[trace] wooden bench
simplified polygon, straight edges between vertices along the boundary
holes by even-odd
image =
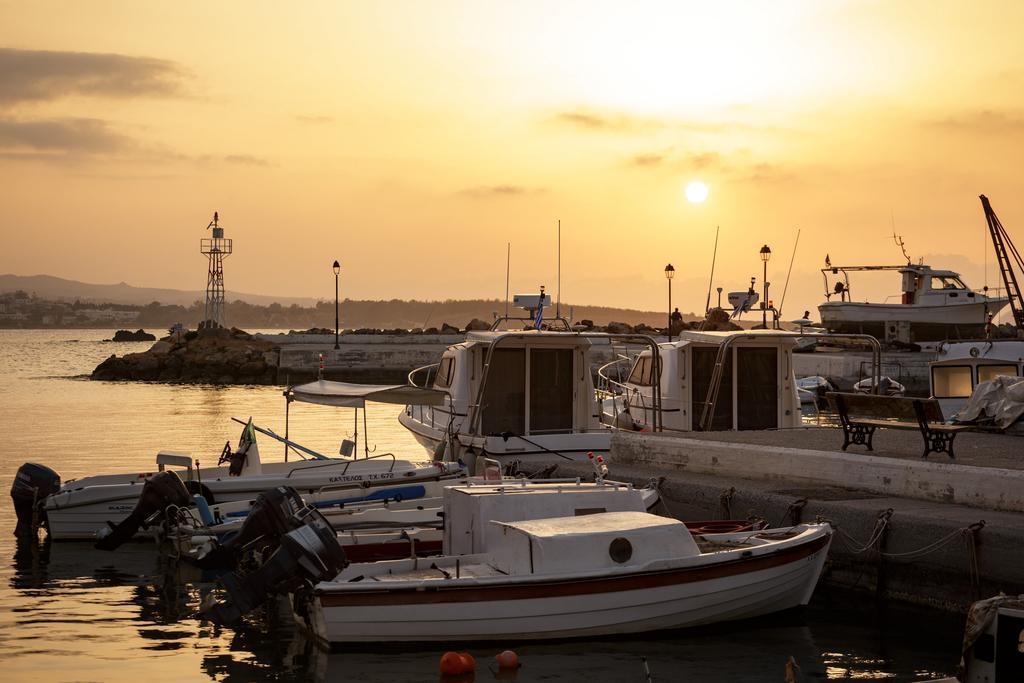
[[[955,437],[959,432],[969,430],[970,426],[945,424],[938,400],[931,399],[895,397],[867,394],[830,392],[825,395],[838,415],[844,432],[844,442],[842,446],[844,451],[852,444],[865,445],[868,451],[873,451],[872,440],[875,430],[879,428],[898,429],[918,429],[924,440],[924,451],[922,457],[926,458],[931,452],[946,453],[951,459],[955,458],[953,444]]]

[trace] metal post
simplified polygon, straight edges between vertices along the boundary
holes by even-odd
[[[763,261],[764,270],[763,283],[764,295],[762,303],[762,309],[763,317],[762,324],[764,329],[767,329],[767,322],[768,291],[767,272],[767,261]]]
[[[340,349],[339,340],[339,329],[340,325],[339,306],[339,271],[337,267],[338,264],[336,260],[335,265],[336,295],[335,300],[336,315],[335,324],[336,329],[334,350]]]
[[[668,341],[671,342],[672,340],[671,328],[672,322],[672,281],[670,278],[668,281],[668,326],[667,330],[668,334]]]

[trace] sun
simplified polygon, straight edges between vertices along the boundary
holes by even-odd
[[[709,194],[709,188],[704,182],[697,180],[689,182],[685,190],[686,197],[689,202],[695,204],[704,202],[707,198]]]

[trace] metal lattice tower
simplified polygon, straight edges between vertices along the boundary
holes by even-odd
[[[223,264],[223,260],[232,253],[232,240],[224,238],[224,230],[219,225],[219,217],[216,211],[213,219],[207,227],[208,230],[212,229],[212,237],[201,239],[201,252],[208,257],[208,274],[205,304],[204,319],[200,326],[206,328],[225,327],[224,317],[225,295]]]

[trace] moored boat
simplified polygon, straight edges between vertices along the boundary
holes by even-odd
[[[491,522],[492,539],[484,553],[351,565],[333,580],[319,583],[306,597],[297,597],[297,611],[316,635],[327,642],[408,641],[416,642],[537,640],[609,635],[694,626],[758,616],[803,605],[809,601],[823,567],[832,534],[829,524],[807,524],[783,529],[727,534],[692,535],[681,522],[640,512],[610,512],[591,515],[516,522]]]

